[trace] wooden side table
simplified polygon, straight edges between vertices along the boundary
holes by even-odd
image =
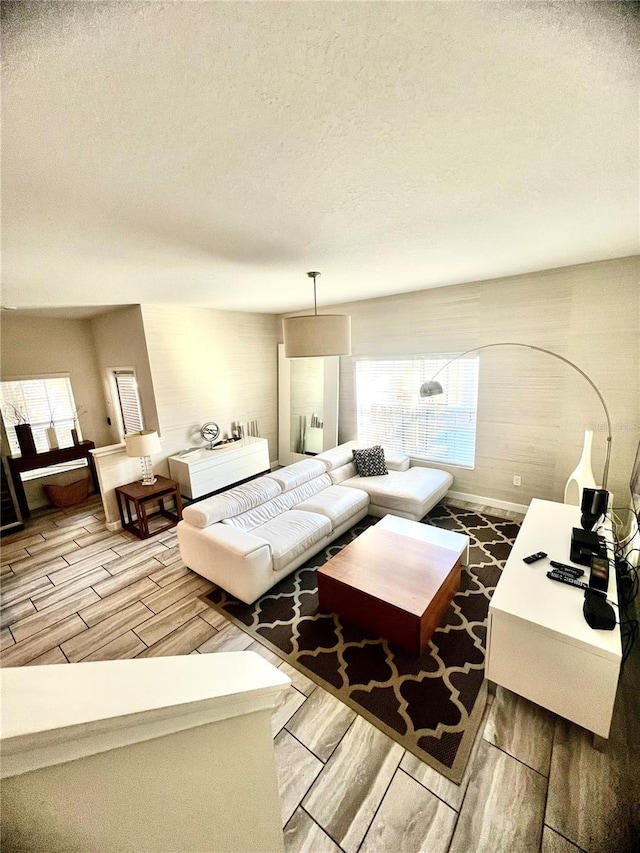
[[[182,518],[182,508],[179,484],[175,481],[157,475],[157,481],[153,485],[145,486],[139,481],[120,486],[115,489],[121,521],[123,529],[130,531],[141,539],[146,539],[153,535],[173,527]],[[148,508],[153,507],[157,504],[157,512],[169,521],[162,526],[149,530]],[[173,499],[175,503],[175,510],[167,509],[164,503],[166,499]]]

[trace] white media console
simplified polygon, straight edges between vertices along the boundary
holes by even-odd
[[[575,506],[533,499],[490,603],[487,644],[486,678],[605,738],[609,733],[622,656],[620,626],[609,632],[590,628],[583,616],[584,591],[546,578],[550,559],[585,569],[582,579],[588,582],[589,568],[572,563],[569,557],[572,527],[580,527],[580,510]],[[616,573],[611,569],[607,597],[617,603]],[[528,565],[522,559],[539,551],[547,552],[548,557]],[[610,526],[605,532],[605,538],[612,539]]]
[[[188,498],[194,499],[219,490],[253,476],[270,470],[268,439],[255,437],[246,437],[236,442],[219,446],[211,450],[203,448],[169,457],[170,476],[180,484],[180,493]]]

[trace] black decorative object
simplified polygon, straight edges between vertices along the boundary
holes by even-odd
[[[581,505],[581,525],[584,530],[592,530],[598,520],[606,514],[609,496],[609,492],[604,489],[585,488],[583,490]]]
[[[583,606],[583,614],[587,622],[592,629],[609,630],[614,630],[616,623],[615,612],[604,596],[596,590],[590,589],[585,590],[585,598]]]
[[[19,423],[14,426],[22,457],[35,456],[37,452],[32,432],[31,425],[27,423]]]
[[[356,467],[358,474],[362,477],[366,477],[384,475],[388,474],[383,448],[379,444],[370,448],[362,449],[354,449],[353,454]]]

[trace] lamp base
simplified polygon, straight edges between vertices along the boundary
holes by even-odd
[[[145,457],[140,457],[140,461],[142,470],[143,478],[140,485],[147,486],[155,484],[158,479],[154,476],[151,459],[150,455]]]

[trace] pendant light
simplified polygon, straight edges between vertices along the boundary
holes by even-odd
[[[318,315],[316,297],[316,278],[322,273],[313,271],[306,274],[313,279],[314,289],[314,314],[283,318],[284,353],[286,358],[318,357],[351,355],[351,319],[350,315],[324,314]]]

